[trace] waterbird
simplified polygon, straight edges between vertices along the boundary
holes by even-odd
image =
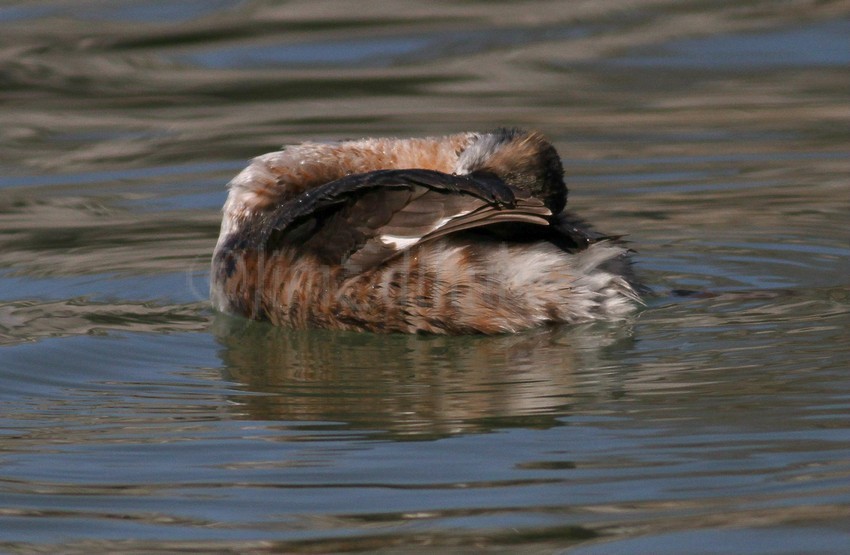
[[[216,310],[293,329],[317,328],[389,333],[478,334],[508,333],[548,324],[566,324],[627,318],[641,303],[641,289],[632,272],[631,251],[620,238],[599,233],[565,209],[568,191],[559,152],[540,132],[502,127],[489,132],[468,132],[425,138],[374,138],[297,144],[257,157],[229,183],[220,234],[211,263],[211,301]]]

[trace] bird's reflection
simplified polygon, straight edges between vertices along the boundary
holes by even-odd
[[[321,331],[294,331],[220,315],[213,326],[221,346],[226,378],[243,384],[250,394],[236,397],[233,406],[252,420],[342,423],[345,427],[385,433],[395,437],[423,438],[515,426],[555,426],[577,398],[608,391],[616,385],[602,383],[594,371],[602,366],[609,350],[625,347],[632,341],[628,326],[589,326],[546,328],[519,334],[496,336],[444,336],[390,335]]]

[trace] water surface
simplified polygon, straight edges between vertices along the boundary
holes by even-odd
[[[419,2],[324,2],[64,2],[24,1],[0,8],[0,486],[0,549],[9,552],[295,552],[844,553],[850,538],[850,73],[847,44],[850,8],[846,2],[475,2],[426,6]],[[377,135],[416,136],[491,128],[502,124],[541,129],[563,154],[573,209],[606,232],[628,235],[652,295],[645,310],[629,322],[544,329],[500,337],[418,337],[281,330],[212,313],[206,301],[209,258],[217,235],[225,184],[251,157],[291,142]]]

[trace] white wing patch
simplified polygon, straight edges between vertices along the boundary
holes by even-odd
[[[439,220],[434,227],[433,231],[439,230],[441,228],[447,223],[453,219],[464,216],[464,215],[468,214],[473,210],[465,210],[451,216],[444,217]]]
[[[390,234],[382,234],[379,238],[384,244],[399,251],[407,248],[422,240],[422,236],[402,236]],[[473,210],[464,210],[450,216],[444,217],[437,221],[434,226],[428,234],[437,231],[454,219],[468,215]]]
[[[422,237],[405,237],[387,234],[380,235],[380,240],[385,244],[397,250],[402,250],[419,241]]]

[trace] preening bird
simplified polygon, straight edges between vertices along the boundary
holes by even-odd
[[[434,138],[371,138],[333,143],[304,143],[258,157],[230,182],[220,235],[212,260],[211,299],[218,310],[291,328],[319,328],[383,332],[463,334],[513,332],[548,323],[573,323],[626,317],[641,302],[631,270],[630,251],[616,239],[593,231],[565,210],[567,195],[560,158],[554,147],[540,134],[510,128],[486,133],[472,132]]]

